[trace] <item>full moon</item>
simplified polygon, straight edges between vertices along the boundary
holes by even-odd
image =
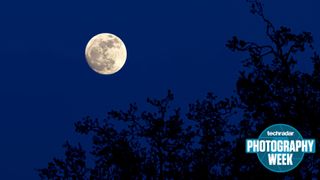
[[[127,51],[125,45],[121,39],[115,35],[108,33],[101,33],[91,38],[88,43],[85,50],[85,55],[87,62],[91,69],[100,74],[106,75],[113,74],[117,72],[122,68],[126,61],[127,55]]]

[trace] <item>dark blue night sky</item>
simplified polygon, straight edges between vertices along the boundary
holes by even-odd
[[[212,91],[220,97],[232,96],[238,72],[241,68],[240,62],[245,56],[231,53],[225,47],[225,42],[234,35],[253,41],[263,41],[264,27],[260,19],[251,15],[245,0],[198,1],[114,1],[67,1],[58,0],[52,1],[7,1],[0,4],[0,55],[1,59],[0,74],[0,141],[0,179],[37,179],[37,172],[33,169],[43,167],[54,157],[63,154],[61,146],[67,139],[76,144],[83,139],[74,133],[73,123],[87,115],[103,117],[108,110],[124,108],[131,102],[143,103],[147,97],[163,97],[168,89],[172,89],[175,94],[176,102],[182,106],[204,96],[208,91]],[[305,30],[313,33],[317,50],[319,50],[320,36],[319,12],[320,1],[316,0],[299,1],[295,0],[273,1],[264,3],[266,14],[276,26],[285,25],[297,32]],[[85,60],[84,51],[86,44],[91,37],[102,32],[114,33],[121,38],[127,46],[128,54],[127,62],[122,70],[112,76],[102,76],[91,70]],[[300,65],[307,70],[307,63]]]

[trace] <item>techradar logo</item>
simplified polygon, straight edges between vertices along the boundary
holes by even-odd
[[[297,167],[303,159],[305,153],[315,153],[315,148],[316,144],[314,139],[304,139],[301,135],[298,130],[293,127],[289,125],[283,124],[274,124],[265,129],[260,135],[257,139],[246,139],[246,143],[245,147],[246,149],[246,153],[256,153],[259,160],[263,165],[265,167],[271,171],[281,173],[290,171]]]

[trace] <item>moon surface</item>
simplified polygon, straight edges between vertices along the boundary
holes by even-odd
[[[85,51],[85,55],[87,62],[91,69],[100,74],[106,75],[113,74],[117,72],[122,68],[126,61],[127,57],[127,51],[125,45],[121,39],[114,34],[106,33],[102,33],[96,35],[90,39],[86,47]]]

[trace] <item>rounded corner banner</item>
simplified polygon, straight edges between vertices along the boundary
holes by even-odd
[[[256,153],[260,162],[262,163],[262,165],[271,171],[279,173],[287,172],[292,170],[298,166],[303,159],[305,153],[315,153],[316,149],[315,139],[304,139],[301,135],[298,130],[291,126],[286,124],[275,124],[266,128],[260,135],[257,139],[246,139],[245,145],[246,153]]]

